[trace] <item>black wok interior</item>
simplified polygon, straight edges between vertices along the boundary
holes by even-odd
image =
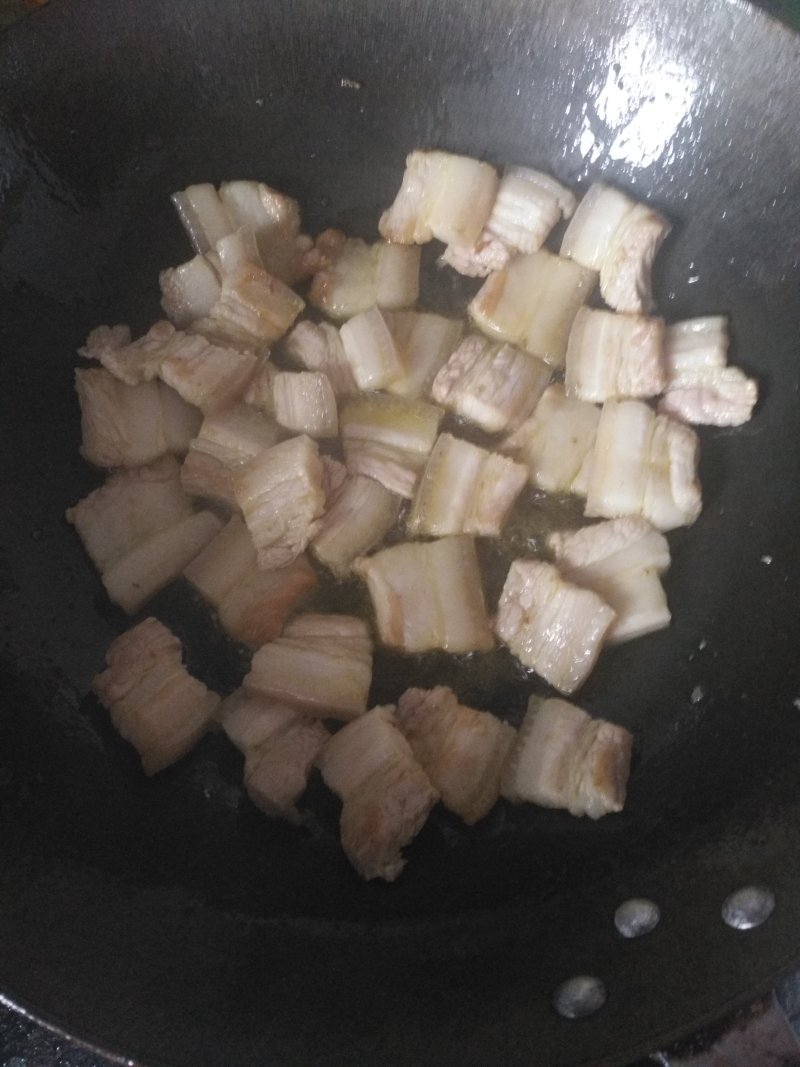
[[[765,987],[800,956],[800,709],[800,549],[800,299],[800,172],[800,39],[755,9],[718,0],[491,0],[355,0],[333,5],[317,0],[55,0],[0,42],[0,992],[45,1020],[143,1063],[186,1067],[339,1064],[622,1064]],[[675,621],[669,630],[607,652],[580,696],[580,704],[634,731],[635,761],[626,812],[597,823],[504,803],[471,831],[438,808],[411,849],[406,873],[392,886],[361,883],[338,849],[335,804],[312,781],[310,828],[301,832],[266,820],[241,796],[241,758],[220,735],[210,735],[179,765],[149,781],[87,690],[108,643],[125,627],[62,515],[101,478],[78,458],[79,420],[72,379],[76,348],[98,322],[125,322],[142,332],[158,314],[157,271],[190,255],[168,196],[190,182],[255,176],[299,198],[311,233],[332,224],[368,238],[396,188],[406,153],[418,145],[542,167],[578,190],[600,175],[665,210],[676,225],[657,266],[657,299],[668,320],[707,312],[731,314],[734,360],[760,379],[762,399],[752,423],[736,431],[701,431],[705,509],[695,527],[670,535],[674,561],[666,583]],[[185,588],[176,583],[149,606],[184,638],[189,666],[211,684],[230,691],[243,666]],[[454,676],[465,700],[515,716],[531,684],[513,671],[486,677],[463,663]],[[556,984],[576,973],[598,974],[608,987],[608,1003],[594,1018],[575,1023],[558,1018],[549,1001]],[[766,926],[743,935],[722,925],[718,911],[727,893],[751,882],[772,887],[778,907]],[[612,927],[614,907],[631,895],[655,898],[664,918],[650,938],[625,943]],[[375,698],[396,697],[400,680],[390,656],[378,657]]]

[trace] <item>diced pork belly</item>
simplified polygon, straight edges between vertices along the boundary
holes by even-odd
[[[265,814],[284,818],[291,822],[300,822],[296,804],[306,787],[309,775],[322,748],[330,735],[321,722],[300,719],[293,727],[279,734],[275,739],[256,749],[249,750],[245,756],[244,779],[245,788],[252,802]]]
[[[668,376],[667,390],[659,405],[659,411],[689,423],[722,426],[738,426],[749,420],[758,398],[758,385],[739,369],[727,365],[728,336],[727,321],[723,315],[680,321],[667,328],[665,353]]]
[[[211,183],[198,183],[176,192],[170,197],[195,251],[202,254],[212,249],[220,238],[233,231],[236,227],[225,206],[220,199],[216,190]]]
[[[539,171],[519,166],[509,166],[505,170],[501,179],[496,200],[486,227],[489,232],[499,238],[513,251],[528,254],[540,249],[554,227],[561,218],[569,219],[576,208],[576,198],[567,188],[549,175]]]
[[[461,322],[431,313],[411,311],[385,312],[384,318],[389,328],[398,354],[401,367],[400,373],[386,386],[390,392],[411,400],[427,397],[434,379],[437,373],[457,346],[463,330]]]
[[[497,195],[498,177],[493,167],[470,158],[441,152],[414,151],[408,156],[401,186],[393,204],[380,218],[379,229],[385,240],[403,244],[423,244],[434,237],[448,244],[469,246],[476,242],[488,220]]]
[[[255,693],[240,688],[224,701],[218,715],[228,736],[245,755],[244,776],[245,789],[253,803],[266,814],[298,824],[300,817],[296,804],[307,785],[309,775],[323,745],[330,735],[320,721],[309,719],[292,710],[275,704]]]
[[[226,408],[244,392],[256,368],[256,357],[251,353],[212,344],[199,334],[191,335],[186,334],[180,341],[175,337],[161,363],[159,374],[163,381],[174,388],[186,401],[198,407],[206,414],[212,414]]]
[[[218,606],[219,617],[223,628],[235,638],[254,649],[275,638],[280,632],[287,616],[302,597],[316,585],[316,576],[305,555],[300,555],[288,565],[270,570],[258,568],[252,571],[246,579],[229,591]]]
[[[185,576],[217,610],[221,625],[231,636],[252,648],[256,648],[280,635],[287,616],[298,600],[315,586],[317,577],[303,554],[287,566],[271,570],[258,568],[256,553],[249,531],[240,516],[234,516],[184,571]]]
[[[187,567],[183,575],[214,607],[218,607],[229,593],[249,577],[257,568],[256,551],[250,534],[242,518],[236,514],[228,522]]]
[[[550,379],[550,368],[542,360],[509,344],[495,344],[476,334],[464,339],[437,374],[432,385],[432,396],[434,400],[476,423],[489,432],[499,432],[514,428],[524,421],[533,411]]]
[[[577,314],[570,334],[566,357],[565,384],[568,395],[587,401],[601,402],[614,397],[655,397],[663,391],[666,383],[663,354],[664,324],[662,319],[593,309],[581,308]]]
[[[402,363],[386,320],[378,307],[374,306],[349,319],[340,329],[340,335],[345,355],[359,389],[364,390],[385,388],[402,374]]]
[[[611,400],[604,405],[599,422],[587,494],[586,515],[609,518],[641,514],[662,532],[690,524],[698,517],[702,505],[700,487],[697,478],[698,442],[694,431],[665,415],[657,415],[643,402],[632,400]]]
[[[129,385],[137,385],[158,376],[162,362],[174,344],[181,342],[185,336],[166,320],[160,320],[153,325],[144,336],[132,342],[128,331],[128,341],[123,343],[124,334],[119,331],[127,331],[127,327],[114,327],[112,331],[105,327],[100,327],[91,334],[80,354],[96,359],[116,378]]]
[[[280,371],[275,376],[273,385],[275,418],[279,424],[297,433],[304,433],[314,438],[336,437],[338,430],[338,422],[336,398],[329,380],[325,374],[320,372],[290,372]]]
[[[504,269],[515,252],[532,253],[541,248],[550,232],[562,216],[570,217],[577,202],[572,193],[548,175],[523,167],[508,167],[502,176],[491,214],[477,242],[471,246],[448,245],[441,260],[461,273],[471,276],[487,276],[490,272]]]
[[[210,499],[232,508],[237,507],[234,485],[237,473],[251,460],[277,443],[280,431],[275,421],[246,405],[236,405],[204,419],[198,435],[191,443],[181,471],[181,480],[184,490],[191,495]]]
[[[256,362],[253,354],[213,344],[200,334],[187,334],[175,329],[170,322],[159,321],[141,339],[124,346],[98,345],[93,349],[95,356],[114,377],[129,385],[137,385],[159,376],[186,401],[209,413],[225,407],[243,392],[255,368]]]
[[[561,253],[590,268],[600,271],[600,292],[607,304],[618,312],[647,313],[652,307],[651,269],[655,255],[671,229],[670,221],[647,205],[637,203],[621,192],[602,183],[594,183],[578,206],[564,236]]]
[[[565,581],[553,565],[537,560],[516,560],[511,565],[500,598],[495,626],[497,634],[524,665],[533,669],[554,687],[565,693],[572,693],[582,685],[593,668],[607,633],[615,617],[612,609],[595,593]]]
[[[220,698],[187,672],[182,663],[180,643],[163,624],[151,616],[114,640],[106,653],[107,669],[94,678],[92,685],[103,705],[110,711],[112,722],[119,733],[138,750],[145,774],[152,775],[177,761],[190,750],[204,733],[220,702]]]
[[[615,612],[616,617],[607,634],[608,643],[619,643],[669,626],[671,616],[660,577],[671,563],[667,540],[642,517],[632,516],[600,523],[577,530],[551,534],[549,543],[561,572],[570,580],[599,594]]]
[[[177,523],[193,513],[192,504],[181,489],[178,463],[173,457],[164,457],[143,468],[116,472],[103,485],[67,511],[66,517],[75,528],[95,566],[101,571],[155,531]]]
[[[159,531],[135,546],[124,556],[112,563],[101,575],[102,580],[110,599],[130,614],[135,613],[148,600],[178,576],[187,565],[219,530],[221,524],[217,516],[208,511],[200,511],[192,514],[175,525]]]
[[[345,577],[350,573],[352,561],[366,553],[381,541],[398,518],[402,499],[371,478],[359,475],[349,475],[326,512],[318,532],[311,543],[311,550],[315,557],[339,577]]]
[[[386,644],[410,653],[439,649],[457,653],[484,650],[493,648],[493,640],[487,616],[481,577],[473,540],[466,536],[454,536],[424,543],[402,543],[354,561],[353,571],[365,580],[372,600],[381,639]]]
[[[220,241],[243,227],[252,230],[261,260],[269,271],[289,286],[307,276],[304,266],[304,258],[312,243],[310,238],[300,234],[300,215],[297,201],[259,182],[243,180],[222,183],[218,191],[209,183],[194,185],[173,194],[172,200],[197,253],[212,252]]]
[[[75,371],[75,384],[81,410],[81,426],[82,434],[81,455],[90,462],[103,467],[132,467],[145,465],[167,452],[185,453],[199,428],[203,416],[197,409],[189,405],[163,383],[155,381],[129,386],[121,382],[103,368]]]
[[[197,254],[194,258],[174,268],[168,268],[160,273],[159,280],[162,295],[161,306],[170,321],[178,328],[185,328],[197,319],[207,316],[220,297],[221,291],[219,277],[206,257]]]
[[[261,261],[268,272],[289,287],[304,279],[309,273],[305,266],[305,257],[313,245],[311,238],[301,233],[300,209],[297,201],[261,182],[237,180],[221,183],[219,190],[219,197],[235,227],[244,227],[252,231]]]
[[[375,708],[334,735],[322,749],[317,759],[324,781],[343,801],[340,825],[342,844],[352,864],[365,879],[381,878],[392,882],[406,865],[401,851],[418,833],[438,798],[438,794],[414,756],[408,743],[396,726],[392,706]]]
[[[180,468],[172,457],[164,457],[149,466],[122,470],[112,475],[103,486],[91,493],[66,513],[67,520],[74,525],[88,553],[99,570],[109,596],[127,612],[132,613],[178,575],[220,528],[221,522],[209,511],[194,512],[180,485]]]
[[[206,257],[212,267],[216,270],[218,277],[234,272],[246,266],[254,265],[258,267],[264,267],[258,248],[254,232],[249,226],[242,226],[217,241],[213,251],[209,252]]]
[[[217,718],[231,742],[243,753],[261,746],[298,722],[309,722],[308,718],[301,718],[295,709],[274,702],[254,691],[240,687],[222,701],[217,714]]]
[[[358,717],[366,711],[372,672],[372,644],[366,624],[355,616],[333,615],[299,615],[285,629],[282,635],[257,651],[242,686],[274,702],[312,717],[348,720]]]
[[[397,723],[407,739],[415,756],[439,793],[444,804],[471,825],[486,816],[499,797],[502,770],[516,737],[515,729],[490,713],[476,710],[460,704],[451,689],[442,686],[429,690],[409,688],[399,699],[396,712]]]
[[[704,316],[676,322],[666,327],[664,341],[664,357],[668,385],[677,384],[684,374],[692,374],[707,369],[721,369],[727,366],[729,342],[728,321],[726,316]]]
[[[595,286],[597,278],[596,272],[541,248],[538,252],[515,257],[506,269],[491,274],[468,306],[468,312],[477,327],[489,337],[519,345],[554,367],[563,366],[570,331],[579,308],[587,301]]]
[[[415,304],[419,290],[420,249],[381,241],[371,245],[359,239],[347,238],[338,231],[325,231],[317,240],[317,268],[309,293],[309,302],[336,320],[348,319],[374,306],[389,309],[405,308]]]
[[[235,495],[256,546],[259,565],[266,569],[285,566],[302,553],[318,530],[327,502],[322,484],[323,468],[316,443],[306,435],[301,435],[275,445],[259,454],[238,472],[235,484]]]
[[[287,355],[294,361],[310,371],[322,372],[326,374],[337,397],[349,396],[359,391],[350,364],[347,359],[338,329],[330,323],[314,323],[307,321],[302,321],[293,328],[286,338],[284,346]]]
[[[659,412],[692,424],[723,426],[739,426],[749,421],[758,398],[758,384],[736,367],[727,367],[720,370],[707,370],[693,375],[684,375],[679,386],[671,385],[659,403]]]
[[[283,337],[305,306],[304,301],[290,288],[256,264],[247,264],[222,276],[220,297],[206,318],[195,321],[194,328],[200,332],[226,339],[232,346],[249,348],[258,351]]]
[[[564,809],[577,816],[587,815],[593,819],[622,810],[625,802],[630,765],[632,738],[627,730],[603,720],[592,719],[585,711],[561,699],[540,700],[532,697],[507,764],[503,780],[503,794],[513,802],[530,801],[544,807]]]
[[[528,471],[524,465],[448,434],[441,434],[437,440],[417,488],[407,522],[407,528],[412,535],[442,536],[461,533],[485,536],[498,536],[517,498],[528,480]]]
[[[600,412],[593,404],[567,397],[561,384],[553,384],[545,390],[533,414],[501,444],[501,448],[527,467],[531,484],[550,492],[568,492],[586,495]]]
[[[420,401],[412,402],[398,397],[375,393],[350,399],[339,413],[342,442],[348,470],[352,473],[374,478],[392,492],[410,499],[436,439],[439,423],[444,413],[441,408]]]

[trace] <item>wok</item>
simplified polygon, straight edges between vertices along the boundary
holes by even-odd
[[[5,36],[0,45],[0,206],[2,471],[0,793],[0,986],[5,997],[49,1023],[143,1063],[191,1067],[312,1064],[618,1065],[711,1019],[768,984],[800,957],[800,655],[799,447],[800,49],[796,36],[746,4],[711,0],[492,0],[350,0],[227,0],[57,0]],[[257,176],[299,198],[311,233],[330,223],[368,237],[397,186],[405,153],[418,144],[539,166],[577,188],[600,175],[663,209],[676,223],[658,265],[657,293],[666,317],[730,312],[736,361],[760,379],[762,397],[755,419],[741,430],[701,432],[704,512],[694,528],[671,535],[674,562],[666,583],[675,618],[671,629],[605,653],[579,702],[633,730],[637,749],[626,811],[592,826],[563,814],[503,805],[471,831],[437,810],[411,850],[407,871],[395,885],[361,884],[339,852],[335,806],[311,783],[312,828],[300,833],[258,816],[240,794],[240,756],[212,734],[180,765],[148,782],[87,691],[107,645],[127,622],[108,602],[62,513],[100,479],[78,459],[78,417],[71,381],[74,351],[95,323],[123,321],[142,331],[157,314],[156,271],[188,256],[167,195],[192,181]],[[241,670],[206,617],[192,621],[179,583],[151,607],[186,639],[190,669],[228,690]],[[719,912],[728,893],[750,883],[770,887],[777,906],[766,924],[744,933],[724,925]],[[594,974],[606,984],[607,1003],[589,1019],[567,1021],[550,1004],[555,987],[575,974]],[[528,685],[503,674],[489,681],[464,671],[462,696],[516,717]],[[632,895],[657,901],[663,919],[648,937],[627,941],[614,930],[614,909]],[[387,656],[378,660],[376,696],[391,696],[399,678]],[[439,275],[437,301],[450,292]]]

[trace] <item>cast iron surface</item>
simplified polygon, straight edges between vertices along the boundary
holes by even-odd
[[[415,0],[403,4],[170,0],[56,2],[18,26],[0,43],[0,427],[2,711],[0,726],[0,988],[20,1005],[101,1045],[150,1064],[246,1067],[258,1064],[620,1064],[689,1030],[768,985],[800,956],[800,810],[796,771],[800,748],[800,617],[797,611],[800,429],[797,277],[800,242],[799,38],[749,7],[720,2],[575,2]],[[312,783],[313,824],[306,833],[275,825],[255,813],[240,794],[240,757],[211,735],[182,764],[149,782],[86,690],[110,640],[125,627],[61,516],[99,478],[77,459],[79,427],[71,380],[74,350],[97,321],[126,321],[141,331],[157,313],[156,271],[188,255],[167,194],[192,181],[255,175],[299,197],[311,232],[332,223],[368,236],[396,187],[406,152],[418,144],[541,166],[576,187],[601,174],[664,209],[676,223],[659,265],[658,295],[666,316],[731,312],[735,360],[760,377],[763,398],[753,423],[736,432],[702,432],[705,509],[695,528],[671,536],[674,560],[667,584],[675,619],[671,630],[606,653],[580,702],[635,732],[636,758],[626,812],[592,826],[560,814],[503,806],[470,832],[438,810],[411,849],[407,871],[394,886],[361,884],[335,842],[336,809]],[[231,689],[241,668],[179,585],[151,606],[185,638],[189,666],[220,688]],[[765,927],[743,934],[722,926],[718,910],[729,891],[752,882],[769,884],[779,903]],[[597,974],[609,988],[606,1008],[579,1024],[561,1020],[549,1005],[554,986],[575,973]],[[662,924],[641,942],[623,942],[613,929],[613,909],[630,895],[653,897],[663,908]],[[530,685],[517,678],[495,684],[465,666],[463,689],[482,706],[518,713]],[[379,671],[375,697],[396,695],[399,676]]]

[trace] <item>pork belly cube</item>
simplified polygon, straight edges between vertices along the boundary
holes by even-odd
[[[227,341],[231,346],[247,348],[257,352],[279,340],[290,328],[305,306],[304,301],[281,281],[256,264],[249,263],[222,276],[220,297],[207,317],[196,321],[193,327],[201,332]]]
[[[378,228],[385,240],[403,244],[423,244],[434,237],[448,244],[471,246],[478,239],[491,213],[498,187],[498,177],[492,166],[467,157],[436,151],[431,152],[415,151],[408,156],[400,190],[390,208],[381,215]]]
[[[226,408],[243,394],[256,369],[257,363],[253,353],[211,343],[200,334],[186,334],[173,340],[159,370],[159,376],[189,403],[193,404],[206,414],[212,414]]]
[[[632,741],[630,733],[622,727],[591,718],[585,711],[561,699],[542,700],[532,697],[504,771],[502,793],[513,802],[530,801],[544,807],[564,809],[577,816],[587,815],[593,819],[624,809],[629,773]]]
[[[386,320],[378,307],[374,306],[349,319],[340,327],[340,335],[345,355],[359,389],[364,390],[382,389],[388,386],[402,374],[402,363]]]
[[[566,356],[565,383],[567,394],[586,401],[601,402],[616,397],[644,398],[658,396],[667,385],[664,364],[664,324],[662,319],[595,309],[581,308],[577,314],[570,333]]]
[[[291,609],[316,583],[316,577],[306,557],[302,555],[285,567],[265,571],[258,567],[256,552],[248,529],[239,516],[234,516],[183,572],[185,576],[217,610],[220,622],[228,634],[252,648],[257,648],[278,636]]]
[[[195,250],[199,253],[204,253],[214,248],[217,241],[231,232],[236,228],[233,220],[219,197],[217,191],[211,183],[196,183],[172,194],[171,199],[183,226]]]
[[[546,174],[527,168],[514,166],[506,168],[501,179],[491,214],[478,240],[472,245],[448,245],[441,260],[464,275],[484,277],[493,271],[504,269],[515,252],[530,253],[541,248],[550,232],[562,216],[569,217],[573,212],[576,202],[574,196],[562,185]]]
[[[546,389],[533,414],[501,444],[501,450],[511,455],[527,467],[530,481],[534,486],[550,492],[566,492],[586,495],[600,413],[593,404],[567,397],[561,384],[553,384]]]
[[[337,398],[352,395],[359,391],[350,364],[347,359],[338,329],[330,323],[314,323],[307,321],[298,322],[285,339],[284,348],[287,355],[295,362],[310,371],[326,373]]]
[[[161,306],[170,321],[178,328],[185,328],[197,319],[207,316],[219,298],[221,293],[219,277],[204,255],[197,255],[192,259],[174,268],[168,268],[159,274],[159,283],[162,295]]]
[[[431,313],[412,311],[384,312],[384,317],[392,336],[399,358],[401,371],[387,386],[388,391],[407,399],[414,400],[428,396],[434,378],[458,344],[464,329],[460,321]]]
[[[411,498],[423,468],[434,445],[443,412],[441,408],[422,402],[411,402],[398,397],[375,393],[349,399],[340,413],[341,435],[348,471],[373,478],[392,492],[406,498]]]
[[[253,657],[251,668],[243,683],[244,687],[272,701],[312,717],[349,720],[365,713],[372,674],[372,644],[366,624],[354,616],[309,614],[296,617],[278,638],[259,649]]]
[[[308,258],[314,265],[315,275],[309,293],[309,302],[336,320],[347,319],[375,306],[389,310],[412,306],[417,299],[419,288],[420,249],[381,241],[371,245],[359,239],[349,238],[339,231],[327,230],[317,239],[315,250]]]
[[[308,778],[321,748],[330,735],[321,722],[307,718],[288,708],[277,705],[257,694],[241,688],[224,701],[217,715],[228,737],[245,754],[244,777],[245,789],[253,803],[267,815],[299,824],[301,818],[296,805],[307,785]]]
[[[456,536],[423,543],[401,543],[355,561],[352,570],[366,582],[371,598],[381,639],[386,644],[410,653],[441,649],[455,653],[488,650],[494,645],[487,615],[481,577],[473,540],[467,536]]]
[[[255,544],[260,566],[266,569],[285,566],[303,552],[319,528],[326,504],[325,494],[322,486],[323,470],[316,443],[306,435],[300,435],[273,446],[254,458],[238,473],[235,484],[235,495]]]
[[[651,279],[652,265],[655,255],[671,229],[669,220],[645,204],[638,203],[620,191],[598,181],[592,185],[578,207],[564,235],[560,252],[586,267],[600,271],[600,289],[603,299],[614,310],[639,314],[648,312],[653,304]]]
[[[254,649],[274,639],[281,631],[288,615],[296,605],[317,583],[315,574],[305,555],[301,555],[285,566],[273,569],[256,568],[240,583],[228,592],[218,606],[219,619],[224,629],[236,639]]]
[[[89,555],[97,567],[110,598],[132,614],[148,599],[176,577],[220,528],[221,522],[209,511],[194,512],[190,501],[181,490],[178,463],[171,457],[165,457],[148,466],[119,471],[67,512],[66,518],[76,529]]]
[[[247,463],[277,443],[280,429],[274,420],[244,404],[237,404],[222,412],[206,417],[203,421],[197,436],[191,443],[181,471],[181,482],[185,491],[191,495],[207,498],[231,508],[238,507],[235,492],[235,476]]]
[[[178,462],[172,457],[163,457],[153,463],[142,468],[120,471],[111,475],[104,484],[66,512],[67,520],[74,526],[95,566],[102,571],[151,534],[179,522],[193,513],[192,502],[181,489]]]
[[[330,735],[321,722],[300,719],[296,724],[265,745],[248,751],[245,758],[244,782],[247,793],[254,805],[267,815],[280,817],[295,823],[300,822],[300,816],[295,805],[307,786],[308,778],[322,747]]]
[[[204,733],[220,702],[220,698],[187,672],[182,663],[180,642],[155,618],[150,617],[113,641],[106,655],[107,668],[94,678],[92,685],[101,702],[110,711],[112,722],[119,733],[138,750],[145,774],[152,775],[176,762],[190,750]]]
[[[463,533],[485,536],[499,535],[516,500],[528,480],[527,468],[521,464],[448,434],[440,434],[419,483],[407,521],[407,530],[414,535],[442,536]]]
[[[640,514],[663,532],[694,522],[700,513],[702,505],[700,485],[697,478],[698,440],[693,430],[665,415],[657,415],[643,402],[632,400],[610,400],[604,405],[599,421],[587,491],[587,516],[609,518]]]
[[[313,555],[339,577],[346,577],[350,572],[353,561],[379,544],[398,518],[402,499],[371,478],[359,475],[347,475],[344,483],[335,494],[323,518],[321,525],[310,546]]]
[[[552,366],[563,367],[570,331],[579,308],[588,300],[596,284],[597,272],[542,249],[534,253],[515,257],[506,269],[491,274],[468,306],[469,315],[478,328],[489,337],[523,347]]]
[[[149,463],[168,452],[184,453],[199,429],[203,415],[161,382],[153,381],[134,386],[125,385],[103,368],[75,371],[75,384],[81,410],[82,456],[90,462],[103,467],[136,467]]]
[[[432,386],[432,396],[435,401],[476,423],[489,432],[500,432],[516,427],[531,414],[549,382],[550,370],[542,360],[509,344],[494,344],[477,335],[470,335],[460,344],[437,374]]]
[[[127,327],[100,327],[91,333],[85,346],[80,351],[83,356],[97,360],[116,378],[128,385],[137,385],[150,380],[158,376],[162,362],[175,342],[180,342],[185,336],[166,320],[159,320],[142,337],[132,342]]]
[[[500,598],[495,626],[497,633],[523,665],[531,668],[557,689],[568,694],[578,689],[592,670],[606,635],[615,617],[612,609],[596,594],[564,580],[553,565],[536,560],[516,560],[511,565]]]
[[[380,878],[391,882],[399,875],[406,863],[401,851],[417,836],[439,795],[414,756],[408,743],[396,726],[392,706],[374,708],[335,734],[324,746],[317,757],[324,781],[343,801],[340,825],[342,845],[353,866],[366,879]]]
[[[666,328],[665,351],[668,380],[666,392],[659,404],[659,411],[688,423],[724,426],[738,426],[749,420],[758,398],[758,384],[737,368],[727,365],[728,339],[727,319],[723,316],[710,316],[677,322]]]
[[[486,816],[499,798],[501,774],[516,734],[514,728],[490,713],[476,710],[461,704],[450,688],[440,686],[430,690],[412,688],[405,691],[397,702],[396,719],[413,752],[441,797],[442,802],[470,825]]]
[[[102,573],[101,577],[109,598],[129,614],[133,614],[158,592],[177,577],[185,567],[220,529],[221,523],[217,516],[208,511],[200,511],[190,515],[175,525],[156,532],[113,563]]]
[[[659,630],[669,625],[671,617],[660,576],[670,565],[669,546],[665,538],[642,517],[633,516],[600,523],[577,530],[553,533],[548,540],[558,566],[568,579],[599,594],[613,610],[616,617],[606,636],[609,643],[617,643]]]
[[[338,420],[336,400],[330,381],[323,372],[285,372],[276,373],[273,384],[275,419],[279,424],[296,433],[304,433],[314,438],[334,438],[338,432]]]
[[[305,265],[305,258],[313,244],[311,238],[301,233],[300,209],[296,200],[260,182],[254,181],[236,180],[222,183],[219,188],[219,197],[235,227],[244,227],[253,234],[259,258],[266,271],[286,285],[291,286],[307,277],[309,273]]]

